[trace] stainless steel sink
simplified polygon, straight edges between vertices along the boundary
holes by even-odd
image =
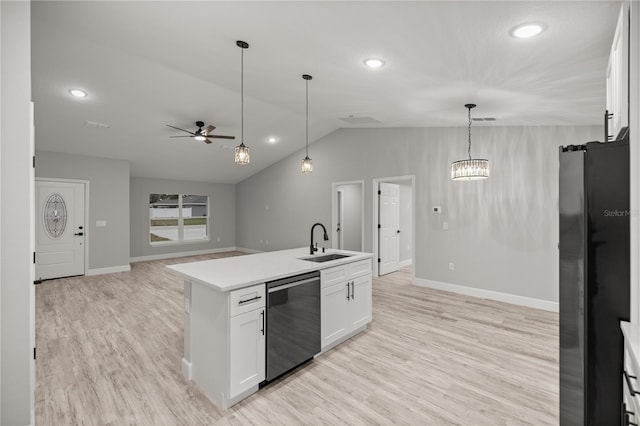
[[[328,254],[320,256],[312,256],[303,258],[299,258],[302,260],[306,260],[320,263],[349,257],[352,255],[339,254],[337,253],[331,253],[333,254]]]

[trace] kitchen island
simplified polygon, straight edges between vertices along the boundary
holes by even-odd
[[[269,323],[266,319],[269,307],[267,283],[296,276],[320,274],[319,283],[315,283],[320,307],[320,329],[317,355],[365,330],[371,319],[371,300],[372,254],[340,250],[329,250],[325,253],[309,254],[309,248],[294,249],[172,265],[167,267],[184,277],[184,356],[182,360],[182,370],[184,377],[197,383],[220,408],[226,409],[257,391],[265,381],[265,345]],[[337,257],[323,262],[309,260],[320,260],[324,256]]]

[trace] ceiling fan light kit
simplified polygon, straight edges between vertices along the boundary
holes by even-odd
[[[489,177],[489,161],[485,159],[473,159],[471,156],[471,126],[472,122],[471,115],[471,109],[477,106],[474,104],[464,104],[468,111],[468,159],[456,161],[451,164],[451,180],[462,181],[485,179]]]
[[[306,94],[306,155],[301,164],[301,173],[311,173],[313,170],[313,164],[311,160],[308,155],[308,82],[312,79],[312,75],[305,74],[301,77],[305,80]]]
[[[239,165],[248,165],[250,162],[250,150],[244,143],[243,133],[244,105],[244,71],[243,60],[244,50],[249,48],[249,44],[243,41],[236,41],[236,45],[241,48],[241,143],[235,149],[235,163]]]

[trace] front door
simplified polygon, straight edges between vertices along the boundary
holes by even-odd
[[[85,183],[44,181],[37,180],[36,188],[36,279],[39,280],[81,275],[85,273]]]
[[[379,275],[387,274],[399,270],[399,193],[399,185],[388,183],[379,183],[379,269]]]

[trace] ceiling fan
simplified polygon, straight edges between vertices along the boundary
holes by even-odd
[[[195,132],[193,132],[170,125],[165,125],[167,126],[184,132],[189,134],[189,136],[169,136],[172,138],[177,138],[186,137],[195,138],[196,140],[203,141],[208,144],[210,144],[213,142],[208,138],[229,139],[235,139],[235,136],[216,135],[212,134],[213,130],[217,127],[210,125],[203,129],[204,123],[203,121],[196,121],[195,123],[198,128]]]

